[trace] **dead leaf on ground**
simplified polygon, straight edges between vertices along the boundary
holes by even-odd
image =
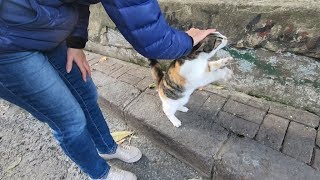
[[[112,136],[117,143],[120,144],[122,143],[130,137],[132,137],[134,133],[133,131],[118,131],[111,133]]]
[[[11,176],[12,172],[13,174],[12,170],[19,165],[22,160],[22,157],[20,156],[18,156],[15,161],[10,164],[5,170],[6,171],[4,171],[7,176]]]
[[[153,89],[157,86],[156,85],[155,83],[151,83],[150,85],[149,83],[149,87],[148,85],[149,89]]]
[[[123,139],[119,141],[117,141],[117,144],[121,144],[125,142],[126,140],[127,139]]]
[[[102,62],[107,60],[109,59],[105,56],[104,56],[100,58],[99,62]]]
[[[131,144],[131,140],[134,139],[139,138],[137,136],[131,135],[128,141],[129,143],[130,144]]]
[[[225,88],[224,86],[216,85],[212,86],[216,89],[221,90]]]

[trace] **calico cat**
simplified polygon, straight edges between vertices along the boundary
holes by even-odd
[[[187,112],[188,108],[184,106],[189,100],[190,96],[196,89],[204,86],[216,81],[223,80],[227,80],[231,78],[233,74],[231,70],[226,67],[227,63],[233,59],[230,57],[218,60],[219,61],[208,61],[213,57],[217,51],[226,46],[227,42],[227,38],[218,32],[216,32],[210,36],[212,36],[217,40],[221,40],[221,43],[209,53],[201,52],[199,55],[198,53],[196,58],[187,60],[178,59],[173,61],[170,65],[166,73],[163,73],[161,69],[158,61],[150,59],[150,63],[151,71],[153,78],[157,86],[159,96],[162,102],[163,110],[166,115],[175,127],[181,126],[181,121],[175,116],[175,112],[177,111]],[[196,51],[194,53],[190,53],[194,56]]]

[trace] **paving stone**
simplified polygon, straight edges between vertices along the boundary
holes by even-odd
[[[123,115],[123,109],[134,99],[140,94],[140,91],[132,85],[122,82],[119,80],[106,76],[102,73],[98,71],[96,71],[92,73],[92,75],[93,79],[98,88],[98,92],[101,97],[103,97],[103,98],[99,100],[102,100],[101,105],[105,105],[106,108],[106,106],[112,110],[116,111],[119,115]]]
[[[203,90],[219,95],[226,98],[229,98],[232,93],[233,95],[233,91],[224,89],[220,89],[222,88],[219,86],[214,85],[210,84],[208,85],[204,87],[203,86]]]
[[[137,84],[136,84],[135,88],[136,86],[139,90],[143,91],[147,89],[145,88],[148,88],[150,84],[154,83],[153,82],[153,79],[150,77],[146,77],[143,79]]]
[[[231,136],[218,156],[214,157],[215,161],[215,165],[213,171],[213,179],[216,180],[320,180],[320,172],[302,162],[296,160],[283,154],[280,152],[261,144],[258,142],[251,139]]]
[[[286,118],[303,124],[312,127],[318,127],[319,123],[320,117],[309,112],[298,109],[279,104],[273,103],[270,107],[269,113],[270,113]]]
[[[100,59],[99,61],[99,58],[94,58],[96,59],[93,59],[89,61],[88,62],[90,66],[91,67],[98,63],[99,63]]]
[[[228,100],[223,109],[224,109],[224,111],[228,112],[244,119],[255,123],[257,124],[261,124],[266,113],[266,111],[261,110],[248,105],[237,102],[233,100]]]
[[[115,63],[111,61],[99,61],[99,62],[93,65],[92,68],[93,70],[97,70],[104,73],[104,74],[109,75],[113,73],[115,71],[121,68],[123,65],[119,63]]]
[[[315,146],[316,130],[312,128],[298,123],[292,122],[291,122],[288,129],[287,134],[284,141],[283,148],[283,153],[284,153],[301,161],[306,163],[310,163],[312,157],[313,149]]]
[[[258,132],[259,126],[258,124],[251,122],[235,116],[226,112],[222,111],[221,110],[216,121],[216,123],[217,123],[225,128],[226,128],[232,131],[237,134],[245,136],[251,138],[253,138],[256,134]]]
[[[103,58],[103,55],[97,54],[92,52],[86,51],[84,51],[84,52],[86,56],[87,61],[98,60],[99,61],[102,56]]]
[[[315,149],[315,153],[314,162],[312,166],[313,167],[317,170],[320,171],[320,149],[316,148]]]
[[[221,96],[215,94],[211,94],[207,100],[205,102],[200,109],[198,114],[204,118],[207,119],[214,121],[216,120],[216,117],[219,111],[220,111],[227,100],[225,97],[221,97]]]
[[[289,120],[270,114],[268,114],[264,120],[257,135],[256,139],[266,145],[276,150],[280,150],[283,141],[286,133],[287,127],[288,129]]]
[[[126,65],[124,65],[124,66],[110,74],[110,76],[114,78],[118,78],[129,70],[130,70],[131,67]]]
[[[316,143],[320,148],[320,130],[318,128],[317,136]]]
[[[178,113],[178,118],[182,121],[182,126],[178,128],[174,127],[161,110],[161,102],[158,97],[144,93],[142,93],[139,97],[132,102],[125,110],[125,115],[127,122],[139,129],[140,132],[148,136],[155,142],[179,159],[187,163],[202,173],[206,176],[210,177],[213,164],[213,157],[219,150],[228,137],[228,131],[206,119],[203,118],[195,114],[188,115],[185,113]]]
[[[113,70],[110,74],[118,70],[124,66],[124,65],[120,63],[116,63],[112,65],[113,69]]]
[[[113,65],[111,64],[109,64],[104,62],[98,61],[98,63],[93,64],[91,67],[93,71],[96,70],[102,72],[106,74],[110,74],[110,70],[111,71],[115,68],[111,66]]]
[[[118,59],[117,59],[110,57],[105,56],[106,59],[101,61],[104,62],[105,62],[109,64],[115,65],[116,64],[129,65],[133,64],[131,65],[136,66],[134,64],[125,62]]]
[[[118,79],[129,84],[134,85],[138,84],[138,83],[143,79],[138,77],[125,73],[122,75],[121,75]]]
[[[208,98],[210,94],[211,93],[209,93],[205,91],[195,91],[191,96],[188,103],[187,103],[186,107],[190,108],[189,109],[188,113],[198,112],[201,107],[205,102]]]
[[[138,67],[130,69],[127,73],[133,75],[137,77],[142,78],[146,77],[151,76],[151,71],[149,69],[142,67]]]
[[[257,98],[244,94],[237,93],[233,95],[231,95],[230,99],[240,102],[244,104],[246,104],[255,107],[264,111],[268,111],[270,107],[270,104],[265,100]]]
[[[152,88],[147,88],[145,91],[145,93],[150,95],[157,96],[159,99],[158,90],[157,92],[156,88],[150,89]]]

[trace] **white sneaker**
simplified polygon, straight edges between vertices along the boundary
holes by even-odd
[[[141,151],[137,148],[132,146],[122,145],[118,145],[116,152],[113,154],[100,154],[100,156],[106,160],[115,159],[115,158],[125,162],[128,163],[132,163],[136,162],[141,159],[142,155]]]
[[[106,178],[101,180],[137,180],[137,179],[136,175],[130,172],[116,168],[112,167],[111,168]]]

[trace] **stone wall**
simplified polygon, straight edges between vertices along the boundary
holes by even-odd
[[[228,36],[230,44],[238,48],[264,48],[276,52],[291,52],[315,58],[320,59],[320,3],[305,0],[295,1],[288,1],[284,3],[272,0],[266,0],[257,2],[239,1],[218,1],[214,0],[210,1],[206,0],[191,1],[169,0],[160,0],[160,4],[166,18],[171,25],[180,29],[186,30],[191,27],[208,28],[217,28],[219,31]],[[120,52],[116,57],[123,57],[128,58],[126,54],[134,55],[132,60],[138,58],[142,58],[129,50],[131,46],[127,44],[115,30],[115,26],[110,19],[106,18],[106,14],[100,4],[91,7],[91,11],[90,28],[89,32],[90,36],[90,42],[88,48],[97,50],[98,48],[94,48],[92,43],[100,44],[104,46],[108,46],[125,48],[127,50],[112,49]]]
[[[229,0],[225,1],[186,1],[186,2],[170,0],[165,0],[161,5],[169,22],[174,25],[183,29],[187,29],[191,26],[205,28],[215,28],[227,35],[229,39],[229,43],[238,48],[265,48],[272,51],[290,52],[297,53],[316,58],[320,58],[320,3],[314,3],[314,6],[307,6],[313,2],[303,1],[296,1],[292,4],[287,4],[272,0],[267,0],[255,2],[239,1],[233,1]]]
[[[135,63],[143,66],[147,66],[147,59],[142,56],[133,49],[132,47],[116,29],[115,25],[110,19],[101,4],[93,5],[90,8],[91,13],[90,18],[90,22],[88,30],[89,30],[89,40],[86,46],[86,49],[97,53],[116,58],[126,61]]]

